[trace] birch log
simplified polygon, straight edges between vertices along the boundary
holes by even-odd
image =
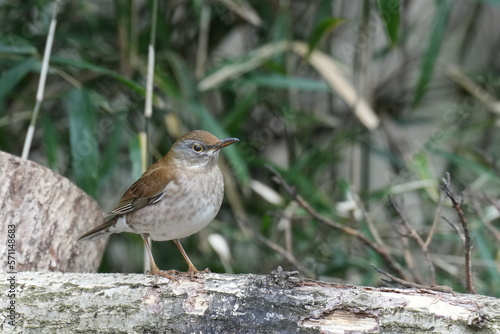
[[[62,273],[19,272],[16,276],[16,295],[14,299],[14,327],[7,316],[0,326],[1,333],[233,333],[458,333],[500,333],[500,299],[478,295],[444,293],[425,290],[364,287],[349,286],[295,278],[277,270],[269,275],[253,275],[203,274],[197,278],[179,277],[177,282],[142,274],[84,274]],[[11,306],[9,299],[3,297],[0,301],[0,308],[6,312]],[[0,286],[1,292],[9,290],[9,282],[1,277]]]

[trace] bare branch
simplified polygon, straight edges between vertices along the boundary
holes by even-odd
[[[499,230],[494,226],[493,225],[490,220],[485,217],[480,208],[478,204],[477,206],[477,210],[478,212],[481,216],[481,220],[485,225],[489,231],[495,238],[499,243],[500,241],[500,230]],[[499,213],[500,213],[500,205],[488,196],[484,195],[484,196],[488,202],[496,208]]]
[[[402,223],[407,231],[408,231],[409,237],[416,241],[419,246],[420,247],[429,267],[431,285],[436,285],[436,279],[435,268],[431,257],[429,253],[427,245],[420,236],[411,225],[410,223],[404,215],[399,205],[396,204],[390,196],[389,201],[392,206],[397,213],[400,218]]]
[[[310,216],[327,225],[348,235],[353,236],[380,255],[387,265],[401,277],[408,279],[408,277],[386,248],[380,247],[374,243],[359,231],[335,222],[328,218],[320,214],[312,208],[310,204],[297,194],[294,188],[290,186],[276,170],[270,166],[267,167],[274,175],[275,181],[282,186],[297,203],[308,212]]]
[[[449,221],[446,217],[442,216],[441,218],[447,223],[456,231],[460,238],[461,238],[462,242],[465,242],[465,237],[463,231],[459,229],[459,227],[455,224]]]
[[[439,198],[439,202],[438,207],[436,211],[431,229],[427,238],[425,242],[426,247],[428,247],[434,235],[437,228],[437,224],[438,224],[442,209],[444,200],[444,197],[442,193],[441,193]]]
[[[439,285],[424,285],[411,282],[401,279],[378,268],[372,265],[372,268],[387,278],[382,280],[387,283],[395,283],[405,287],[411,288],[424,289],[443,292],[448,293],[454,293],[451,287]]]
[[[361,200],[358,195],[358,194],[353,192],[353,198],[356,203],[357,206],[361,209],[363,216],[364,217],[368,228],[375,241],[379,247],[387,248],[383,240],[380,236],[376,228],[373,220],[371,216]]]
[[[313,279],[316,275],[301,264],[293,254],[274,242],[270,240],[260,233],[253,228],[252,228],[250,223],[244,218],[240,217],[239,222],[245,229],[249,233],[258,241],[263,244],[267,247],[283,256],[289,262],[298,270],[305,276]]]
[[[475,290],[472,279],[472,271],[471,256],[472,244],[465,215],[461,207],[464,199],[463,192],[458,198],[451,189],[450,174],[446,172],[446,177],[442,179],[442,183],[441,188],[451,200],[452,206],[456,211],[460,221],[462,227],[464,243],[465,270],[466,284],[466,288],[468,292],[473,293],[477,293]]]

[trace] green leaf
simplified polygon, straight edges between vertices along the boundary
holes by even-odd
[[[452,6],[452,2],[449,0],[436,0],[436,9],[433,26],[432,26],[426,51],[425,50],[421,64],[420,75],[416,85],[413,102],[413,107],[417,106],[423,97],[426,91],[433,74],[436,61],[437,60],[446,30],[449,16]]]
[[[309,50],[305,58],[307,58],[310,54],[316,47],[322,38],[326,35],[331,32],[340,25],[346,21],[342,18],[326,17],[326,18],[322,19],[319,24],[315,26],[313,31],[311,35],[308,40]]]
[[[4,44],[3,41],[0,41],[0,54],[7,54],[11,55],[15,54],[20,55],[24,54],[25,55],[33,55],[37,54],[37,52],[36,48],[31,45],[26,44],[22,45]]]
[[[323,81],[319,81],[310,79],[280,75],[253,75],[246,79],[250,82],[262,87],[274,88],[289,89],[297,89],[307,91],[313,91],[330,92],[331,90],[330,86]]]
[[[236,97],[237,100],[227,112],[223,120],[223,127],[227,129],[232,129],[236,132],[243,127],[244,123],[252,109],[256,103],[257,99],[257,95],[255,87],[249,87]]]
[[[58,142],[59,142],[57,134],[57,130],[51,118],[47,116],[42,117],[43,141],[43,145],[44,149],[47,159],[49,167],[53,170],[57,170],[57,158]]]
[[[28,58],[20,61],[2,74],[0,77],[0,104],[1,106],[4,99],[21,80],[31,71],[39,69],[41,65],[37,59],[33,58]]]
[[[400,11],[399,0],[377,0],[378,8],[380,16],[384,20],[386,32],[389,38],[390,43],[393,47],[397,44],[399,35]]]
[[[173,71],[179,87],[184,96],[190,98],[194,97],[197,93],[197,86],[193,76],[186,63],[178,54],[172,52],[166,53],[166,58],[170,65]]]
[[[132,167],[132,179],[135,180],[139,179],[142,174],[142,156],[141,145],[139,135],[135,135],[137,136],[132,137],[129,144],[129,156],[131,161]]]
[[[500,177],[490,168],[484,166],[476,162],[466,158],[461,155],[458,155],[454,153],[439,149],[435,149],[434,154],[441,156],[451,162],[456,164],[457,166],[461,166],[461,168],[465,168],[469,169],[474,172],[478,175],[486,175],[490,177],[491,181],[495,181],[496,183],[500,182]]]
[[[432,166],[425,151],[421,151],[412,156],[410,165],[408,167],[417,175],[420,180],[435,180],[436,178],[432,170]],[[439,198],[439,191],[438,187],[437,182],[432,182],[432,185],[425,187],[425,190],[432,200],[437,202]]]
[[[494,242],[489,241],[491,236],[488,230],[484,227],[484,223],[481,223],[481,231],[476,229],[476,230],[471,231],[473,236],[474,244],[478,249],[480,256],[481,260],[487,263],[491,263],[492,265],[487,266],[485,272],[490,278],[486,281],[493,282],[500,282],[500,271],[496,269],[494,265],[497,260],[496,260],[494,255],[496,250],[498,249],[498,245]],[[498,285],[494,284],[488,288],[496,290],[489,290],[491,291],[486,290],[488,294],[495,294],[500,292]],[[484,233],[486,233],[487,238],[484,237]]]
[[[478,0],[480,1],[491,5],[500,6],[500,0]]]
[[[104,149],[103,155],[101,159],[101,163],[99,175],[100,175],[100,179],[106,178],[117,164],[118,160],[118,154],[122,135],[123,131],[123,127],[120,122],[116,122],[108,118],[109,119],[104,119],[99,123],[101,127],[97,130],[103,133],[101,133],[102,138],[109,133],[109,137],[107,135],[106,146]]]
[[[160,70],[155,73],[155,83],[158,87],[160,89],[164,92],[169,96],[175,99],[177,99],[181,98],[181,93],[178,86],[173,77],[170,73],[168,73],[164,70]]]
[[[51,63],[55,65],[62,65],[85,69],[104,74],[114,78],[118,81],[139,93],[140,95],[145,96],[145,88],[141,85],[115,72],[110,70],[87,62],[65,58],[58,56],[51,56]]]
[[[72,160],[73,173],[77,185],[93,198],[96,198],[98,189],[99,163],[99,155],[96,128],[95,111],[93,106],[90,101],[89,92],[83,88],[78,88],[72,90],[66,99],[66,106],[68,111],[69,117],[70,143]]]

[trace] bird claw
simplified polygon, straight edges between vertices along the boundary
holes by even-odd
[[[181,276],[186,276],[190,278],[191,279],[197,278],[201,278],[203,274],[209,273],[211,272],[209,268],[203,269],[205,270],[200,271],[193,267],[194,268],[189,268],[188,271],[184,272],[178,272],[178,275]]]
[[[161,276],[169,279],[175,282],[178,282],[178,278],[170,274],[176,274],[180,273],[176,270],[170,270],[166,271],[158,269],[153,269],[148,272],[148,273],[155,276],[156,277]]]

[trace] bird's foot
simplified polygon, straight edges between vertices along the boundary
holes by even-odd
[[[180,273],[176,270],[170,270],[164,271],[166,270],[161,270],[158,268],[152,268],[149,272],[149,274],[153,274],[152,275],[165,277],[171,280],[177,282],[178,280],[176,276]]]
[[[209,273],[211,272],[209,268],[207,268],[204,270],[201,271],[197,270],[194,266],[187,269],[189,270],[185,272],[178,272],[178,275],[183,276],[187,276],[191,279],[200,278],[204,275],[203,274]]]

